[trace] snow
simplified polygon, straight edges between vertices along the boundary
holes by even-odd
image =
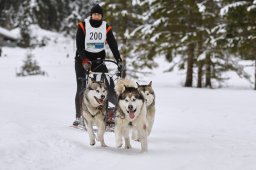
[[[244,1],[238,1],[240,2],[235,2],[227,5],[223,7],[220,11],[220,15],[223,16],[227,14],[230,8],[234,8],[240,6],[242,6],[248,4],[248,2]]]
[[[198,9],[199,7],[199,12],[201,13],[205,12],[206,6],[205,7],[204,2],[200,3],[197,3]]]
[[[247,8],[248,13],[249,12],[252,11],[253,13],[253,11],[256,7],[256,5],[254,4],[250,6]]]
[[[0,34],[1,34],[14,40],[17,40],[19,37],[19,35],[16,30],[11,30],[11,31],[6,29],[2,27],[0,27]]]
[[[38,10],[39,7],[38,4],[37,0],[31,0],[30,3],[30,9],[34,9],[33,8],[37,10]]]
[[[137,81],[147,83],[152,80],[156,95],[156,117],[152,133],[148,140],[149,150],[145,153],[140,153],[140,146],[138,142],[132,141],[133,149],[129,150],[115,148],[114,133],[105,133],[105,140],[108,148],[101,148],[98,142],[95,146],[89,146],[89,138],[86,132],[70,128],[71,124],[75,117],[74,98],[76,88],[73,57],[75,52],[73,40],[60,36],[56,41],[51,41],[47,46],[27,51],[27,49],[3,47],[3,52],[6,57],[0,58],[0,106],[0,169],[7,170],[17,169],[21,170],[38,169],[59,169],[63,170],[78,169],[93,169],[116,170],[144,169],[153,170],[157,169],[166,170],[229,170],[251,170],[256,168],[256,137],[255,133],[256,125],[255,102],[256,94],[246,82],[232,75],[232,79],[228,81],[233,87],[218,89],[183,88],[184,75],[177,72],[163,74],[163,70],[168,70],[169,64],[161,57],[157,61],[161,67],[153,71],[153,74]],[[15,72],[19,69],[28,52],[32,52],[42,69],[46,71],[48,76],[34,76],[21,78],[15,76]],[[43,31],[37,30],[40,36]]]
[[[157,33],[152,37],[150,39],[151,42],[156,42],[157,38],[158,40],[160,36],[162,36],[160,35],[164,33],[160,32],[158,33]]]

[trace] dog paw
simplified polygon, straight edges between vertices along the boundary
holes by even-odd
[[[135,141],[140,142],[140,139],[138,137],[134,137],[134,139],[132,136],[132,140]]]
[[[109,147],[104,143],[103,144],[102,142],[101,147]]]
[[[122,147],[122,143],[121,143],[117,145],[117,148],[121,148]]]
[[[90,140],[90,144],[91,146],[95,145],[95,140]]]
[[[144,149],[140,151],[140,153],[144,153],[148,151],[146,150],[144,150]]]
[[[127,145],[126,144],[125,149],[131,149],[132,148],[131,145]]]
[[[148,149],[147,145],[142,146],[144,145],[141,146],[141,152],[140,150],[141,153],[149,151],[148,150]]]

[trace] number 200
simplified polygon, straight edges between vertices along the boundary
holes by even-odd
[[[102,38],[102,33],[100,32],[93,32],[95,33],[91,32],[90,35],[90,40],[101,40]]]

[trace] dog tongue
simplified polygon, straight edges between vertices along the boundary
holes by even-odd
[[[129,116],[132,120],[135,116],[135,112],[131,111],[129,112]]]

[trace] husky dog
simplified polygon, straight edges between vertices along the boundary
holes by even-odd
[[[94,145],[95,143],[95,135],[93,131],[93,125],[96,125],[98,129],[97,134],[97,140],[101,142],[101,146],[105,148],[106,145],[104,141],[104,135],[106,126],[105,119],[106,108],[107,100],[107,89],[104,82],[101,82],[92,80],[88,82],[88,86],[84,92],[83,96],[82,107],[82,114],[86,123],[89,136],[90,140],[90,145]]]
[[[118,102],[116,115],[115,126],[115,131],[116,143],[117,147],[121,147],[122,145],[122,138],[124,138],[125,142],[125,148],[127,149],[131,148],[129,132],[134,129],[138,132],[138,138],[141,143],[141,151],[147,151],[147,127],[146,112],[147,114],[146,107],[146,102],[143,96],[139,91],[135,83],[130,80],[126,79],[122,79],[117,82],[115,89],[118,96]]]
[[[145,99],[147,104],[147,114],[146,118],[147,116],[148,128],[148,136],[150,135],[154,121],[155,115],[155,95],[154,91],[152,87],[152,81],[147,85],[141,85],[136,82],[138,86],[138,90],[141,92]]]

